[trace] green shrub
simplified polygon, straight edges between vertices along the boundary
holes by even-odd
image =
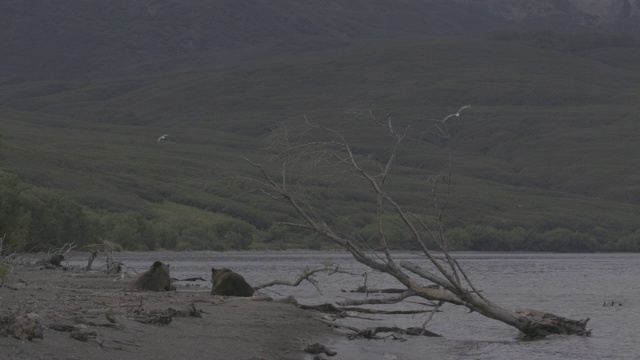
[[[9,265],[1,263],[0,264],[0,283],[9,281],[8,280],[8,278],[10,273],[10,269]]]

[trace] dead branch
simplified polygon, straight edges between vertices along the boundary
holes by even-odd
[[[418,327],[411,327],[404,329],[400,328],[396,326],[390,327],[377,327],[364,329],[360,330],[349,336],[350,339],[360,338],[373,339],[377,338],[377,333],[389,333],[405,335],[417,336],[440,337],[442,336],[438,334]],[[392,337],[395,339],[399,339],[400,338]]]
[[[0,317],[0,336],[11,336],[22,341],[26,340],[31,341],[36,338],[43,339],[43,335],[42,326],[28,315],[20,315],[15,314],[11,315],[5,315]]]
[[[481,295],[457,261],[447,251],[442,215],[448,203],[451,190],[450,174],[442,177],[447,188],[442,202],[434,196],[433,203],[435,210],[434,220],[436,225],[433,230],[423,222],[416,221],[417,217],[405,211],[402,207],[386,189],[386,181],[391,173],[391,169],[408,132],[408,127],[402,130],[395,129],[389,111],[385,121],[378,121],[371,111],[356,111],[355,116],[363,116],[391,134],[390,150],[385,162],[379,163],[371,169],[371,160],[367,157],[357,155],[345,137],[338,131],[306,121],[304,125],[306,129],[327,134],[330,139],[325,142],[312,141],[304,142],[306,131],[294,138],[291,132],[285,132],[279,140],[280,153],[276,155],[283,161],[277,179],[260,164],[244,159],[260,173],[262,180],[256,182],[264,187],[263,192],[288,203],[301,219],[301,223],[289,223],[289,225],[313,231],[350,252],[355,260],[370,268],[391,275],[408,290],[394,300],[401,301],[410,296],[418,296],[431,301],[437,301],[439,306],[444,302],[467,307],[471,310],[514,327],[531,337],[544,336],[551,334],[589,334],[584,328],[589,319],[571,320],[547,313],[540,316],[505,309],[491,302]],[[295,192],[296,188],[287,186],[288,173],[297,163],[305,160],[315,165],[321,163],[329,164],[340,174],[348,174],[364,181],[376,197],[376,219],[378,231],[379,252],[375,252],[370,247],[360,244],[349,236],[336,231],[324,221],[313,207]],[[399,219],[419,246],[426,261],[435,270],[429,270],[416,264],[405,261],[398,264],[392,255],[387,240],[387,233],[382,221],[383,215],[388,213]],[[463,106],[457,113],[446,116],[436,126],[440,136],[449,141],[451,135],[447,128],[447,119],[460,116],[461,111],[470,106]],[[423,228],[431,239],[438,245],[444,256],[437,256],[427,246]],[[427,286],[419,284],[425,280],[431,283]],[[345,300],[341,305],[354,303]],[[367,299],[367,304],[378,299]],[[452,152],[449,147],[450,159]]]
[[[12,290],[19,290],[19,288],[14,286],[13,285],[4,283],[0,283],[0,287],[4,287],[9,289]]]
[[[152,324],[162,326],[170,324],[174,317],[202,317],[202,310],[197,310],[193,302],[187,310],[182,310],[174,309],[170,307],[166,309],[147,310],[140,306],[127,310],[127,317],[132,320],[145,324]]]
[[[307,353],[312,354],[323,354],[323,353],[329,356],[334,356],[338,353],[329,349],[325,346],[321,344],[317,343],[313,344],[309,345],[303,350]]]
[[[189,277],[191,278],[179,279],[175,278],[171,278],[172,283],[173,282],[180,281],[188,282],[201,281],[208,281],[202,277]]]
[[[338,315],[340,317],[346,317],[349,315],[345,312],[357,312],[371,314],[382,314],[386,315],[407,314],[417,314],[431,312],[434,310],[383,310],[371,309],[355,307],[337,307],[333,304],[325,303],[326,304],[314,305],[299,305],[299,308],[306,310],[312,310],[325,313],[329,313]]]
[[[95,322],[79,316],[74,318],[74,321],[80,324],[96,327],[105,327],[117,329],[121,329],[125,326],[119,323],[111,316],[108,315],[110,314],[105,314],[105,318],[106,318],[108,322],[104,323],[105,322]]]
[[[368,288],[365,286],[361,286],[357,288],[348,292],[353,293],[364,293],[368,294],[385,293],[387,294],[392,293],[402,293],[406,291],[406,289],[393,288],[385,289]],[[342,292],[347,292],[344,290],[342,290]]]
[[[276,285],[290,286],[295,287],[299,285],[304,281],[311,283],[316,289],[319,293],[320,291],[317,285],[317,281],[313,277],[313,275],[319,272],[326,272],[332,274],[339,272],[339,267],[330,265],[325,265],[324,267],[311,269],[312,268],[304,268],[294,281],[278,280],[274,280],[254,287],[255,291]]]
[[[78,325],[75,329],[71,331],[70,337],[77,340],[85,342],[90,338],[95,338],[99,335],[98,334],[97,330],[88,327],[84,325]]]
[[[370,298],[357,300],[355,299],[348,299],[338,302],[338,305],[344,306],[363,305],[391,304],[399,303],[407,298],[414,296],[418,296],[415,293],[409,290],[405,290],[405,291],[397,296],[393,297],[383,298]]]
[[[95,250],[93,251],[92,251],[90,256],[86,268],[85,266],[85,271],[87,271],[87,272],[91,270],[93,262],[97,256],[99,251]]]
[[[418,327],[411,327],[403,329],[396,326],[388,327],[383,326],[361,329],[355,327],[328,321],[320,319],[320,321],[330,327],[338,329],[345,329],[349,331],[347,335],[348,339],[354,339],[361,338],[373,340],[391,339],[404,341],[406,339],[402,336],[397,335],[421,336],[436,337],[441,337],[441,335]],[[381,337],[376,335],[379,333],[391,333],[391,336]]]

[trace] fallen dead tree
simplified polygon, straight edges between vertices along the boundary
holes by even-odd
[[[262,284],[253,287],[256,291],[277,285],[295,287],[299,286],[304,280],[314,286],[319,293],[320,289],[318,286],[317,281],[314,277],[314,275],[321,272],[330,275],[338,273],[346,273],[340,269],[339,266],[335,266],[331,264],[325,264],[324,266],[315,268],[304,268],[294,281],[279,279],[275,280]]]
[[[84,269],[86,271],[91,271],[94,261],[100,254],[104,254],[106,258],[105,263],[106,268],[104,271],[110,274],[118,274],[122,272],[123,268],[123,264],[119,261],[115,260],[113,256],[113,245],[108,241],[100,239],[100,243],[85,246],[85,249],[90,252],[90,255],[87,264]]]
[[[403,329],[396,326],[390,327],[382,327],[376,327],[358,330],[359,329],[353,329],[354,333],[349,335],[350,339],[362,338],[369,339],[384,339],[389,337],[379,337],[378,338],[377,334],[382,333],[390,333],[390,336],[395,339],[398,339],[397,334],[403,335],[437,337],[441,337],[441,335],[435,333],[425,329],[418,327],[412,327]]]
[[[303,305],[301,303],[298,307],[305,310],[312,310],[325,313],[329,313],[338,315],[340,317],[345,317],[350,316],[346,313],[353,312],[371,314],[383,314],[387,315],[404,314],[420,314],[430,312],[433,310],[385,310],[343,306],[338,307],[334,305],[329,303],[324,304],[314,305]]]
[[[175,309],[170,307],[165,309],[146,309],[141,306],[128,309],[127,314],[127,318],[144,324],[150,324],[162,326],[170,324],[174,317],[202,317],[202,310],[198,310],[192,302],[189,308],[185,310]]]
[[[353,111],[354,118],[365,118],[391,136],[390,151],[383,162],[372,161],[373,155],[356,153],[345,136],[339,132],[307,121],[298,128],[282,128],[276,135],[276,140],[271,147],[280,163],[278,171],[273,173],[263,165],[245,158],[260,174],[260,178],[248,179],[259,185],[259,190],[276,200],[287,202],[300,218],[300,222],[288,222],[283,224],[312,231],[350,252],[355,260],[374,270],[390,275],[406,288],[409,296],[417,296],[432,301],[463,306],[486,317],[503,322],[521,331],[525,336],[533,338],[556,334],[589,335],[590,331],[585,327],[589,319],[575,320],[536,310],[512,310],[501,307],[483,295],[473,284],[470,278],[448,250],[442,217],[448,203],[451,189],[450,174],[431,177],[432,204],[424,204],[435,210],[429,219],[407,212],[386,188],[386,184],[399,151],[409,133],[409,127],[402,129],[395,128],[389,113],[383,121],[379,121],[370,110]],[[332,169],[334,173],[349,176],[352,183],[359,179],[375,195],[378,244],[374,247],[333,228],[305,198],[303,188],[289,183],[290,172],[296,174],[296,182],[300,183],[300,166],[305,167],[301,171],[324,165],[323,174]],[[387,238],[388,234],[382,219],[388,213],[399,219],[422,252],[424,263],[397,261],[392,254]],[[446,121],[452,117],[458,117],[465,107],[437,122],[433,128],[436,135],[448,145],[451,136]],[[437,246],[438,253],[427,247],[427,238]],[[328,138],[322,142],[317,140],[322,133]],[[438,186],[445,186],[445,191],[439,190]],[[364,303],[370,303],[375,299],[369,299]]]

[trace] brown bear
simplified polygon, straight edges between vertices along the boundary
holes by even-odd
[[[248,284],[244,277],[236,273],[229,269],[223,268],[218,270],[212,267],[211,281],[212,285],[211,295],[218,295],[229,296],[250,297],[253,295],[254,291],[253,287]]]
[[[51,256],[48,261],[48,263],[56,267],[60,267],[61,266],[61,262],[64,260],[64,256],[61,254],[57,254],[52,256]]]
[[[155,291],[157,292],[175,290],[175,288],[171,283],[170,272],[169,265],[163,263],[159,261],[155,261],[147,271],[142,274],[134,281],[130,285],[130,289],[140,290]]]

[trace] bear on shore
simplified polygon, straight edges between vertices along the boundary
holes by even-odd
[[[64,256],[61,254],[58,254],[51,256],[48,261],[50,265],[52,265],[56,267],[60,267],[62,266],[61,263],[64,259]]]
[[[227,268],[218,269],[212,268],[211,280],[212,286],[211,294],[214,295],[230,296],[249,297],[253,295],[254,291],[253,287],[248,284],[244,277]]]
[[[147,271],[142,274],[134,281],[130,284],[130,288],[137,290],[155,291],[157,292],[175,290],[175,288],[171,283],[170,272],[169,265],[163,263],[159,261],[155,261]]]

